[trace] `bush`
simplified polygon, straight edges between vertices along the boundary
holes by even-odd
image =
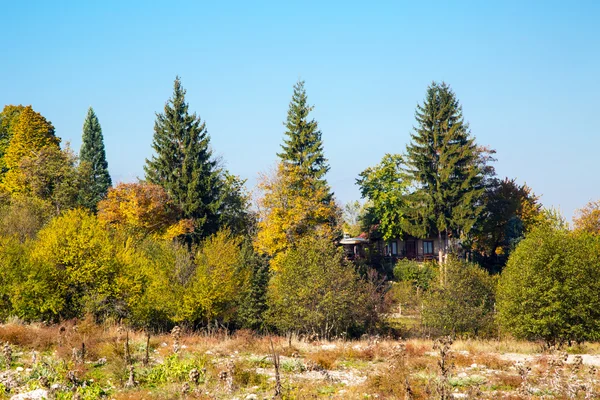
[[[221,324],[235,322],[237,315],[237,307],[241,301],[244,290],[247,286],[250,276],[249,270],[243,261],[243,255],[241,250],[242,238],[234,236],[227,230],[222,230],[202,242],[196,254],[195,260],[196,268],[185,290],[182,309],[179,318],[198,324],[206,325],[215,321]]]
[[[424,324],[442,334],[474,336],[489,334],[493,328],[494,316],[495,288],[495,280],[483,269],[477,265],[464,262],[450,257],[444,267],[444,282],[436,282],[425,296],[424,301],[424,308],[422,314]]]
[[[282,333],[294,331],[301,333],[317,333],[324,337],[346,333],[352,328],[363,326],[365,320],[369,320],[369,314],[374,309],[369,302],[373,297],[367,282],[361,280],[358,274],[350,264],[344,261],[342,252],[330,240],[319,238],[305,238],[293,249],[289,250],[280,260],[280,269],[273,274],[268,290],[268,300],[269,310],[267,314],[268,321]]]
[[[87,311],[97,313],[108,312],[118,297],[114,283],[119,271],[114,256],[114,245],[108,234],[99,224],[95,216],[81,210],[71,210],[56,218],[40,231],[30,253],[30,260],[25,280],[18,282],[11,298],[16,315],[26,320],[46,319],[55,320],[66,318],[81,317]]]
[[[562,228],[544,224],[534,229],[520,243],[512,254],[499,282],[498,297],[498,320],[503,328],[516,337],[531,340],[544,340],[550,343],[570,341],[596,340],[600,338],[600,238],[584,233],[574,233]]]
[[[428,290],[436,275],[437,265],[435,262],[430,262],[420,263],[414,260],[402,259],[404,260],[399,260],[394,268],[394,277],[401,282],[409,282],[418,290]]]

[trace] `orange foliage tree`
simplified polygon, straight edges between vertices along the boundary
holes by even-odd
[[[575,230],[594,234],[600,234],[600,200],[598,201],[591,201],[582,208],[577,210],[573,220]]]

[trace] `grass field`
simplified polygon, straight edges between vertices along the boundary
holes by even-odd
[[[309,341],[296,338],[257,336],[246,330],[231,335],[217,332],[209,335],[182,333],[150,337],[147,361],[146,352],[148,338],[144,333],[130,331],[118,326],[99,326],[86,320],[54,326],[26,325],[16,323],[0,325],[0,399],[50,398],[63,399],[272,399],[279,390],[281,399],[414,399],[459,398],[482,399],[542,399],[599,398],[600,384],[596,365],[600,367],[600,347],[594,343],[559,350],[547,349],[537,342],[458,340],[450,344],[421,339],[401,341],[372,336],[352,341]],[[273,363],[278,358],[278,369]]]

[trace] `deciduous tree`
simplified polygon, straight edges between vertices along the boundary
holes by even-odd
[[[339,235],[339,211],[335,204],[318,200],[327,196],[326,186],[315,184],[315,180],[307,178],[298,166],[280,164],[273,176],[263,176],[258,187],[263,190],[264,195],[259,201],[259,213],[258,232],[255,241],[255,245],[258,252],[272,257],[271,268],[278,269],[278,258],[289,249],[295,246],[303,236],[315,236],[324,237],[332,240]]]
[[[10,142],[10,140],[13,134],[14,127],[16,124],[22,111],[25,107],[21,105],[16,106],[12,105],[6,105],[0,114],[0,182],[7,169],[4,159],[4,156]]]
[[[582,208],[577,210],[573,219],[574,229],[577,231],[585,232],[593,234],[600,234],[600,201],[590,201],[587,205]]]
[[[24,157],[35,158],[39,151],[47,147],[58,149],[60,140],[54,133],[54,128],[50,122],[45,119],[42,115],[34,111],[31,106],[27,106],[20,111],[18,119],[15,123],[11,123],[12,136],[4,156],[4,165],[7,171],[3,181],[3,185],[9,192],[18,192],[23,189],[21,185],[22,179],[20,175],[19,166]]]
[[[301,333],[317,333],[326,338],[332,335],[346,333],[351,329],[362,325],[366,317],[368,307],[365,287],[354,268],[344,261],[342,251],[326,238],[313,237],[309,236],[302,239],[298,245],[289,251],[282,257],[280,270],[273,273],[268,292],[268,322],[277,328],[280,333],[296,332]]]
[[[596,340],[600,339],[600,247],[600,238],[596,235],[574,232],[553,224],[543,223],[536,226],[519,244],[510,257],[507,265],[500,278],[497,299],[498,318],[502,327],[517,338],[531,340],[544,340],[551,343],[558,342]]]
[[[482,258],[483,264],[492,271],[498,272],[505,264],[509,254],[523,236],[527,232],[538,222],[541,211],[541,205],[538,198],[526,184],[520,185],[514,180],[504,179],[505,180],[494,179],[487,185],[483,198],[485,208],[474,230],[472,247]]]
[[[167,238],[173,238],[189,232],[194,228],[190,220],[179,220],[180,211],[164,189],[158,185],[143,182],[126,184],[122,183],[109,190],[107,197],[98,204],[98,218],[103,224],[115,227],[135,236],[152,235]]]
[[[357,183],[360,187],[362,196],[370,200],[372,211],[378,222],[378,230],[385,241],[394,238],[401,238],[404,233],[403,228],[404,224],[405,202],[409,187],[409,180],[406,174],[403,170],[403,158],[399,155],[386,154],[377,166],[368,168],[361,173]]]

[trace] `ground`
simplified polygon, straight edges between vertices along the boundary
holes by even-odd
[[[500,341],[456,340],[452,342],[419,339],[395,340],[372,336],[356,340],[323,341],[311,339],[258,336],[246,330],[231,335],[221,332],[198,334],[183,331],[150,337],[149,356],[145,363],[147,337],[145,333],[114,325],[99,326],[85,320],[50,326],[13,323],[0,326],[0,399],[38,399],[45,398],[68,399],[272,399],[277,391],[277,374],[282,399],[426,399],[430,398],[513,399],[541,399],[600,398],[600,379],[595,366],[600,366],[600,345],[590,344],[549,350],[542,344],[509,340]],[[274,366],[274,358],[279,358],[279,373]]]

